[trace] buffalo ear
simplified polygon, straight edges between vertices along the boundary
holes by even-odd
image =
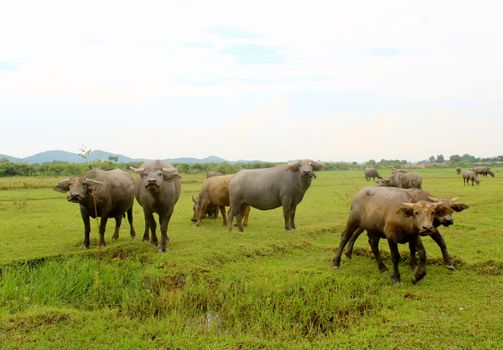
[[[173,173],[169,174],[164,174],[163,176],[163,180],[168,182],[172,182],[177,180],[181,178],[181,176],[177,173]]]
[[[464,210],[469,208],[469,205],[461,203],[459,204],[452,204],[451,207],[454,211],[459,212],[463,211]]]
[[[294,172],[299,170],[301,164],[299,163],[301,162],[296,162],[294,163],[289,163],[288,166],[287,170],[291,171],[295,171]]]
[[[64,193],[68,191],[69,191],[69,186],[70,182],[69,180],[71,179],[67,179],[58,183],[53,189],[53,190]]]
[[[319,171],[323,169],[324,169],[324,165],[322,163],[316,162],[313,161],[312,164],[313,171]]]
[[[409,217],[413,216],[414,210],[412,206],[406,205],[411,203],[401,203],[405,206],[400,207],[396,213],[405,217]]]

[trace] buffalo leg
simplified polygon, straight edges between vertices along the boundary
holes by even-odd
[[[356,222],[352,222],[348,221],[346,228],[341,235],[341,238],[339,246],[335,256],[332,261],[334,267],[338,268],[339,266],[340,268],[340,263],[342,252],[347,243],[351,237],[353,233],[359,226],[360,225]]]
[[[107,222],[108,218],[107,216],[103,216],[100,221],[99,232],[100,237],[99,238],[99,246],[105,246],[105,241],[104,236]]]
[[[167,237],[168,226],[172,213],[170,213],[163,215],[159,215],[160,226],[161,234],[161,246],[159,252],[164,252],[166,251],[169,240],[168,235]]]
[[[284,221],[285,229],[288,231],[293,231],[290,220],[291,220],[292,200],[292,199],[287,197],[283,197],[282,202]]]
[[[437,232],[430,234],[431,238],[435,241],[441,250],[446,267],[451,270],[454,270],[454,267],[452,263],[451,258],[447,250],[446,244],[442,235],[437,230]]]
[[[219,206],[219,209],[222,216],[223,221],[223,225],[227,225],[227,216],[225,211],[225,207],[223,206]]]
[[[227,226],[228,231],[232,231],[232,225],[235,214],[235,209],[232,203],[229,209],[228,217]]]
[[[153,213],[148,213],[150,214],[146,214],[146,223],[148,223],[148,227],[146,229],[146,236],[144,235],[144,241],[146,237],[148,242],[148,229],[150,229],[151,237],[150,241],[152,246],[156,246],[158,245],[158,241],[156,233],[157,224],[155,219]]]
[[[394,283],[396,283],[400,282],[400,274],[398,268],[399,261],[400,259],[400,255],[398,249],[397,243],[393,242],[392,240],[388,239],[388,243],[390,248],[391,255],[393,266],[393,272],[392,279]]]
[[[239,209],[239,210],[236,214],[236,220],[239,232],[243,232],[244,231],[243,226],[243,214],[245,207],[245,205],[242,205]]]
[[[379,249],[379,244],[380,238],[377,234],[368,233],[368,241],[375,258],[379,270],[384,273],[388,272],[388,270],[384,263],[381,255]]]
[[[426,274],[426,268],[425,270],[426,260],[426,252],[422,243],[421,239],[418,235],[415,240],[414,244],[417,249],[419,257],[419,264],[416,270],[412,279],[412,281],[414,284],[421,280]]]
[[[130,227],[130,238],[133,239],[134,239],[136,235],[133,224],[133,209],[132,207],[127,210],[127,217]]]
[[[81,211],[81,213],[84,225],[84,238],[82,246],[81,244],[81,249],[88,249],[90,245],[90,221],[89,216]]]
[[[295,221],[296,208],[294,205],[291,209],[290,222],[290,224],[293,230],[297,229],[296,228]]]
[[[349,241],[346,249],[345,254],[351,260],[354,244],[356,240],[364,230],[362,227],[359,227],[352,235]]]
[[[112,240],[117,240],[119,237],[119,232],[122,220],[122,216],[120,215],[115,217],[115,228],[114,233],[112,237]]]
[[[246,206],[246,208],[244,210],[243,225],[246,226],[248,225],[248,222],[250,210],[250,206]]]

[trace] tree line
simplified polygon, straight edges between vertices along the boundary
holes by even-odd
[[[17,176],[64,176],[83,175],[89,170],[95,168],[100,168],[104,170],[109,170],[117,168],[121,168],[127,170],[131,167],[138,167],[142,163],[137,162],[129,163],[118,163],[116,159],[83,163],[53,162],[38,164],[15,163],[4,159],[0,161],[0,177]],[[380,161],[372,160],[363,163],[353,162],[325,162],[325,170],[361,170],[366,167],[385,168],[390,169],[412,167],[418,165],[428,167],[460,167],[467,168],[481,163],[490,165],[491,166],[503,164],[503,156],[487,158],[476,157],[468,154],[461,155],[453,155],[446,161],[442,155],[432,156],[427,160],[424,160],[414,164],[404,160],[381,159]],[[234,173],[240,170],[245,169],[265,168],[274,166],[283,163],[267,162],[258,162],[236,163],[225,162],[223,163],[198,163],[194,164],[178,163],[174,164],[182,174],[195,174],[206,173],[209,171],[217,171],[227,174]]]

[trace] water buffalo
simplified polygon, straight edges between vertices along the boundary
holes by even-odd
[[[457,167],[456,170],[457,175],[460,175],[461,173],[461,168]]]
[[[448,227],[454,223],[452,216],[453,212],[459,212],[468,208],[469,206],[465,204],[455,204],[453,200],[438,200],[430,196],[430,194],[425,191],[417,189],[408,189],[390,188],[389,190],[393,191],[404,192],[404,196],[396,196],[396,199],[401,201],[416,202],[422,200],[441,203],[440,204],[435,213],[433,226],[436,228],[442,225]],[[437,229],[435,231],[426,233],[437,243],[441,250],[445,264],[448,269],[454,270],[454,268],[443,237]],[[364,231],[361,227],[354,232],[347,246],[345,254],[349,258],[351,258],[354,243],[359,236]],[[415,252],[411,250],[411,257],[410,261],[412,266],[415,266]],[[375,188],[374,187],[374,191],[380,190]]]
[[[208,208],[206,215],[208,215],[206,216],[212,219],[216,219],[218,216],[218,212],[219,208],[218,207]],[[211,171],[207,172],[207,178],[224,175],[223,173],[216,171]]]
[[[391,187],[406,188],[404,189],[410,188],[414,188],[421,189],[422,185],[422,177],[415,173],[411,173],[399,171],[394,171],[389,179],[381,179],[377,181],[377,186],[382,187]]]
[[[496,176],[495,175],[494,172],[492,172],[488,166],[477,166],[471,169],[474,171],[476,175],[478,175],[480,174],[486,177],[489,175],[492,177]]]
[[[130,227],[130,236],[132,240],[135,236],[132,209],[134,201],[134,183],[130,174],[125,171],[118,169],[108,171],[104,171],[100,169],[95,169],[86,173],[86,176],[73,176],[65,180],[58,183],[53,189],[59,192],[70,192],[66,199],[74,203],[79,203],[81,216],[84,224],[84,240],[81,248],[85,249],[89,248],[90,242],[90,217],[94,218],[101,217],[99,228],[100,237],[99,242],[100,247],[105,245],[104,235],[108,218],[115,218],[116,225],[112,240],[118,239],[121,222],[123,217],[126,212]]]
[[[477,174],[473,171],[472,170],[468,170],[463,173],[463,177],[464,185],[469,185],[470,180],[473,187],[474,183],[474,182],[478,185],[480,184],[480,180],[477,178]]]
[[[143,237],[143,241],[149,241],[149,229],[151,233],[151,244],[156,247],[158,243],[156,232],[156,222],[153,213],[157,213],[159,217],[159,221],[161,232],[161,239],[160,252],[166,251],[169,240],[167,235],[168,225],[181,191],[180,176],[177,169],[167,162],[157,160],[143,163],[136,169],[133,168],[136,173],[140,174],[140,178],[135,181],[135,196],[138,202],[143,208],[145,219],[145,229]]]
[[[420,260],[412,280],[414,284],[422,279],[426,273],[426,253],[419,235],[434,231],[434,219],[436,211],[441,204],[426,201],[408,202],[408,197],[403,192],[385,188],[367,187],[359,191],[353,199],[345,230],[342,234],[340,244],[333,260],[333,266],[339,267],[343,249],[355,231],[361,228],[367,231],[370,245],[379,269],[383,272],[388,271],[383,261],[378,248],[380,238],[386,238],[390,248],[393,265],[393,271],[392,280],[396,283],[400,281],[398,266],[400,256],[398,250],[397,243],[409,243],[409,246],[418,251]]]
[[[369,167],[364,170],[364,174],[366,181],[369,181],[370,179],[375,180],[375,178],[382,179],[382,177],[381,177],[376,169],[372,168]]]
[[[296,162],[265,169],[250,169],[239,171],[231,180],[229,184],[230,205],[229,218],[227,226],[231,231],[233,219],[236,215],[239,231],[243,231],[242,221],[245,209],[248,205],[264,211],[282,206],[283,212],[285,229],[291,231],[295,229],[295,217],[296,207],[300,202],[309,187],[316,172],[322,169],[323,165],[317,162],[310,160],[301,160]]]
[[[196,222],[196,226],[200,225],[202,220],[208,211],[214,209],[220,209],[222,216],[224,225],[227,225],[227,216],[225,212],[225,206],[229,206],[229,183],[234,174],[217,176],[208,178],[204,181],[199,195],[195,198],[192,198],[194,206],[193,207],[193,216],[192,221]],[[248,222],[249,210],[249,206],[244,214],[244,225],[246,226]]]

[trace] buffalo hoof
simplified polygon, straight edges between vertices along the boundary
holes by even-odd
[[[135,239],[135,234],[131,234],[133,235],[130,235],[130,238],[131,240]]]
[[[151,242],[151,246],[155,248],[156,247],[158,246],[158,242]]]
[[[114,236],[116,235],[112,236],[111,240],[112,239],[113,240],[117,240],[118,238],[118,236]]]
[[[455,271],[455,267],[452,265],[446,265],[446,268],[452,271]]]
[[[89,247],[89,245],[82,244],[80,248],[80,249],[87,250]]]
[[[167,251],[168,249],[169,251],[169,247],[165,247],[167,248],[161,248],[159,249],[159,253],[163,253]]]
[[[345,255],[348,259],[352,259],[352,253],[350,253],[346,252]]]
[[[392,278],[392,282],[394,285],[398,285],[401,284],[401,280],[398,278],[399,279]]]

